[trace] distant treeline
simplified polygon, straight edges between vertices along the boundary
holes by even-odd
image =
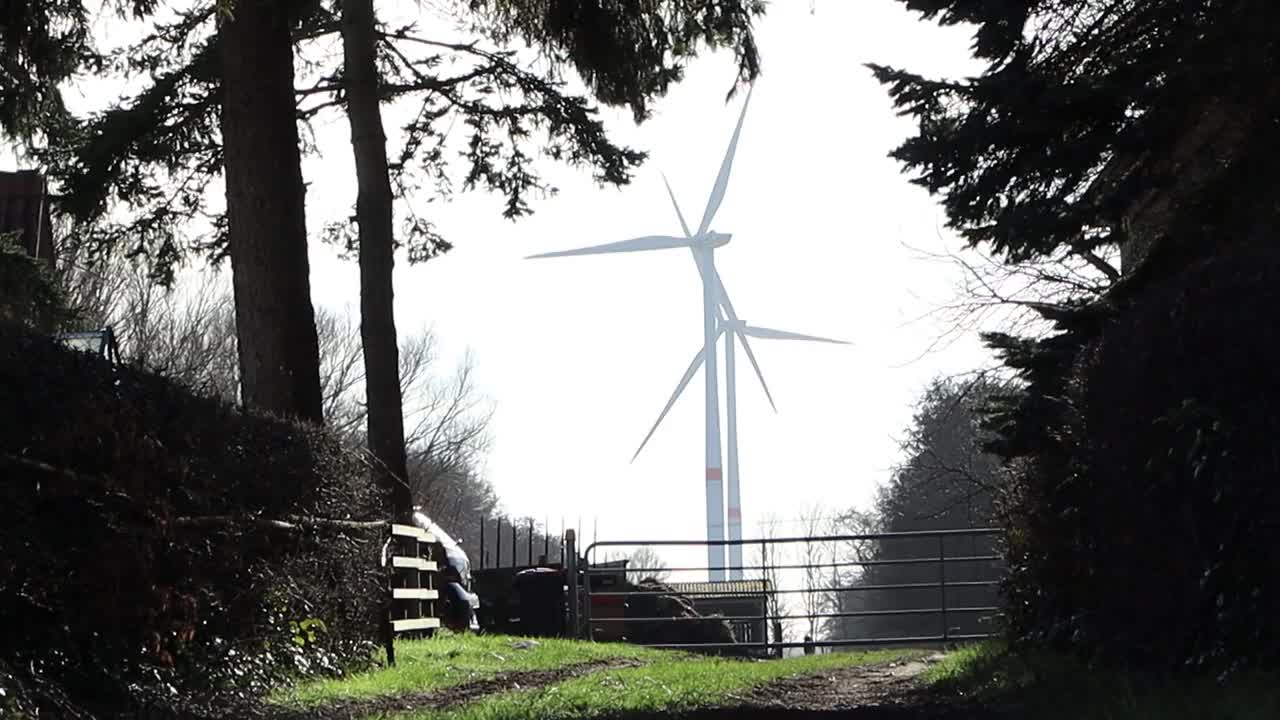
[[[1008,385],[981,374],[967,379],[941,379],[933,381],[921,399],[902,445],[905,457],[878,492],[873,513],[849,515],[860,520],[840,528],[846,532],[885,533],[991,527],[995,521],[994,505],[1001,480],[1000,460],[981,447],[991,436],[981,430],[982,409],[994,394],[1008,391]],[[956,612],[960,609],[999,605],[998,586],[936,588],[937,583],[998,582],[1002,578],[1001,561],[948,562],[944,576],[938,563],[880,564],[892,560],[990,556],[998,554],[997,537],[985,537],[901,538],[853,543],[845,560],[871,563],[862,567],[851,567],[839,576],[840,585],[856,588],[830,597],[829,608],[838,613],[886,613],[900,610],[953,609],[946,617],[948,635],[999,633],[1002,629],[991,613]],[[822,625],[822,636],[838,640],[934,637],[944,634],[942,613],[895,614],[835,617]],[[900,589],[874,589],[879,586],[921,584],[931,587]]]

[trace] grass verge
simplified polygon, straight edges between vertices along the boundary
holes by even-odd
[[[1046,654],[1015,654],[996,644],[981,644],[955,651],[927,671],[923,679],[945,694],[965,697],[983,705],[1012,711],[1012,716],[1038,720],[1259,720],[1280,718],[1280,676],[1259,674],[1235,676],[1219,683],[1212,678],[1174,678],[1091,670],[1075,660]]]
[[[431,639],[396,642],[397,664],[343,678],[312,680],[275,692],[270,699],[271,703],[303,706],[410,693],[422,693],[490,677],[506,672],[550,670],[596,661],[618,658],[645,660],[674,657],[672,654],[630,645],[606,643],[589,643],[558,639],[540,639],[531,647],[518,647],[523,639],[497,635],[459,635],[442,633]]]
[[[756,662],[703,657],[671,657],[639,667],[602,671],[579,677],[549,687],[490,696],[454,709],[411,712],[394,715],[395,720],[562,720],[639,713],[674,713],[721,704],[731,696],[771,681],[841,667],[891,661],[920,654],[913,651],[876,651],[807,656],[783,660]]]

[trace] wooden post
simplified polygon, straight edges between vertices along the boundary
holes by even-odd
[[[426,559],[430,562],[435,563],[436,570],[423,573],[421,577],[426,581],[421,587],[427,590],[439,590],[439,584],[435,581],[441,559],[436,557],[434,543],[422,543],[426,551]],[[428,592],[426,597],[420,601],[420,617],[437,617],[437,600],[431,598]],[[435,630],[426,631],[429,636],[434,634]]]
[[[390,532],[391,527],[388,523],[387,530],[387,552],[385,565],[386,593],[386,601],[384,605],[385,627],[385,636],[384,641],[388,666],[395,666],[395,651],[394,642],[395,634],[393,621],[395,577],[395,569],[393,559],[396,554],[395,535]]]
[[[438,591],[434,576],[438,570],[434,549],[435,537],[421,528],[407,525],[389,524],[391,539],[388,546],[393,551],[388,555],[389,603],[387,610],[388,630],[386,644],[389,665],[395,663],[394,640],[401,633],[412,633],[416,636],[433,633],[440,625],[440,618],[436,615]]]

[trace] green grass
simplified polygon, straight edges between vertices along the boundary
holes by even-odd
[[[930,668],[924,676],[933,686],[949,694],[962,695],[991,706],[1017,708],[1013,715],[1031,720],[1259,720],[1280,718],[1280,677],[1259,675],[1233,677],[1219,684],[1212,679],[1178,679],[1091,670],[1070,659],[1044,654],[1031,656],[1012,653],[997,645],[977,645],[950,653],[947,659]]]
[[[877,651],[861,653],[842,653],[757,662],[701,657],[671,657],[639,667],[608,670],[574,678],[550,687],[490,696],[454,709],[403,713],[392,716],[397,720],[562,720],[637,712],[677,712],[720,704],[733,695],[774,680],[846,666],[882,662],[919,655],[911,651]]]
[[[960,692],[977,690],[1004,689],[1018,685],[1018,680],[1007,677],[1007,667],[1012,659],[1001,646],[993,643],[983,643],[964,646],[948,652],[942,661],[932,665],[922,676],[926,682],[938,688]]]
[[[512,647],[520,638],[494,635],[458,635],[443,633],[431,639],[396,642],[397,664],[344,678],[314,680],[276,691],[270,701],[277,704],[308,705],[430,691],[511,671],[548,670],[606,659],[623,658],[646,660],[671,657],[676,655],[631,645],[581,642],[559,639],[540,639],[536,647],[521,649]]]

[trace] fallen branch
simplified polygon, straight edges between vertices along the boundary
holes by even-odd
[[[244,523],[276,529],[295,532],[307,529],[350,530],[370,530],[388,527],[389,523],[383,520],[366,521],[346,520],[296,515],[290,515],[283,519],[256,518],[228,515],[176,517],[171,522],[172,526],[195,528],[226,527]],[[82,485],[110,486],[103,477],[87,475],[68,469],[30,458],[0,452],[0,459],[36,471],[74,481]]]
[[[21,456],[12,455],[7,453],[0,453],[0,460],[4,460],[23,467],[81,483],[103,484],[102,477],[88,476],[66,468],[55,466],[45,462]]]
[[[389,527],[388,521],[359,521],[291,515],[286,520],[263,518],[250,518],[228,515],[180,517],[172,519],[173,527],[195,527],[200,528],[233,526],[239,524],[246,523],[288,531],[298,531],[317,528],[335,530],[371,530]]]

